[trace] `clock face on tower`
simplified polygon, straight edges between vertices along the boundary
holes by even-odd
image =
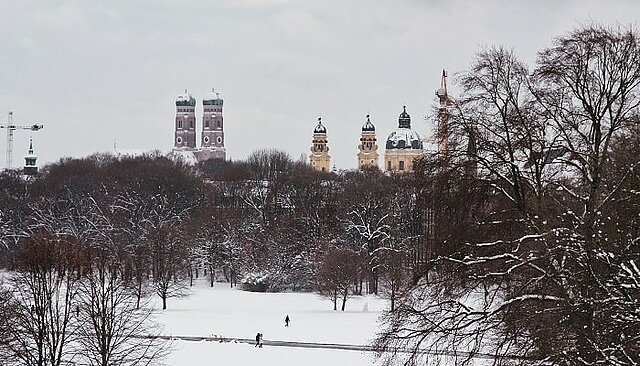
[[[209,143],[210,140],[208,136],[204,136],[203,140],[205,144],[206,143]]]
[[[181,144],[182,142],[182,137],[178,136],[176,139],[177,144]]]

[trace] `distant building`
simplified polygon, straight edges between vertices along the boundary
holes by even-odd
[[[374,167],[378,168],[378,160],[379,156],[377,152],[378,148],[375,129],[375,126],[371,123],[369,115],[366,115],[366,121],[362,126],[360,142],[358,147],[359,151],[357,155],[358,161],[358,169],[362,169]]]
[[[37,161],[37,157],[34,153],[32,141],[32,139],[30,139],[30,143],[28,153],[25,157],[25,163],[23,169],[23,174],[26,175],[33,176],[31,175],[36,175],[38,171]]]
[[[330,159],[326,127],[322,123],[321,118],[318,118],[318,123],[314,129],[311,151],[309,158],[310,163],[313,168],[319,171],[328,172],[330,168]]]
[[[184,93],[178,96],[175,103],[176,107],[174,142],[174,150],[182,149],[185,150],[195,150],[196,146],[196,124],[195,109],[196,101],[194,97],[185,90]]]
[[[423,146],[423,142],[418,133],[411,129],[411,120],[410,116],[407,112],[405,106],[398,120],[398,128],[389,135],[386,142],[385,151],[385,170],[389,172],[403,172],[412,170],[414,160],[424,154]]]
[[[175,99],[176,111],[173,155],[178,156],[188,162],[200,162],[212,159],[226,160],[226,149],[224,143],[223,106],[223,100],[218,92],[212,89],[205,97],[203,101],[202,131],[200,141],[200,148],[196,144],[196,116],[195,112],[196,100],[187,90]]]

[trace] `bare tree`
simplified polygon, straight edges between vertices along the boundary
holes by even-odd
[[[108,366],[112,365],[135,366],[148,365],[156,362],[165,354],[166,348],[162,340],[156,337],[158,330],[151,318],[152,309],[138,302],[135,290],[128,286],[123,276],[121,265],[116,253],[106,248],[92,250],[92,261],[85,271],[78,289],[79,302],[76,312],[80,325],[77,331],[79,347],[82,351],[79,363],[91,366]]]
[[[10,365],[15,362],[15,358],[11,351],[11,345],[13,342],[11,335],[12,330],[11,328],[17,316],[17,305],[14,300],[13,295],[9,287],[6,286],[3,278],[0,278],[0,366]]]
[[[75,300],[79,276],[82,265],[82,255],[74,239],[67,236],[56,236],[43,232],[23,241],[18,252],[18,271],[11,277],[11,284],[14,291],[17,308],[17,315],[11,323],[11,337],[14,341],[11,345],[11,349],[19,364],[30,366],[60,366],[71,362],[75,356],[72,344],[76,335],[77,320],[74,316],[77,304]]]
[[[358,260],[358,256],[356,252],[347,248],[341,248],[331,245],[329,245],[324,253],[322,253],[322,259],[316,272],[316,278],[317,288],[320,294],[332,300],[334,306],[333,310],[337,310],[337,303],[338,299],[342,299],[341,311],[345,310],[346,302],[352,292],[353,287],[358,275],[358,268],[355,264]]]
[[[149,243],[151,254],[151,258],[153,281],[152,285],[156,293],[162,300],[162,308],[164,311],[167,307],[167,299],[173,297],[180,297],[188,295],[187,284],[187,273],[188,269],[186,249],[182,240],[180,232],[176,228],[169,225],[162,225],[149,230],[146,238]]]

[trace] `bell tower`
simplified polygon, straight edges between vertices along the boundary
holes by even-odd
[[[174,136],[174,149],[193,150],[196,148],[196,124],[195,109],[196,101],[194,97],[185,90],[184,93],[178,96],[175,103],[176,105],[175,131]]]
[[[222,110],[223,108],[223,100],[218,92],[213,89],[203,100],[203,127],[201,139],[201,147],[208,148],[224,149],[224,131]]]
[[[330,159],[326,127],[322,125],[321,118],[318,118],[318,124],[314,129],[311,151],[309,158],[311,166],[316,170],[324,172],[328,172],[330,168]]]
[[[197,155],[200,160],[217,159],[225,160],[226,154],[226,149],[224,143],[223,106],[223,100],[218,92],[213,89],[203,98],[203,114],[202,121],[203,124],[201,136],[201,147]]]
[[[32,139],[30,139],[30,143],[28,153],[25,157],[25,163],[23,169],[23,174],[28,175],[33,175],[37,174],[38,170],[38,167],[36,161],[37,161],[37,157],[34,153],[32,141]]]
[[[378,167],[378,148],[375,130],[375,126],[371,123],[369,114],[366,117],[366,121],[362,127],[359,149],[358,156],[358,168],[362,170],[368,167]]]

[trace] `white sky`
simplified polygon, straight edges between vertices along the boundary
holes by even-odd
[[[467,67],[481,46],[502,45],[512,47],[520,57],[532,63],[537,52],[573,27],[593,21],[609,24],[636,25],[640,10],[640,1],[552,0],[525,1],[345,0],[211,0],[191,1],[177,0],[107,1],[5,0],[0,2],[0,121],[6,122],[7,111],[14,111],[15,124],[43,123],[45,127],[39,132],[18,131],[15,136],[13,167],[23,165],[31,133],[40,164],[55,161],[64,156],[80,157],[99,151],[113,151],[114,140],[121,149],[168,150],[172,147],[176,96],[186,88],[198,99],[197,112],[198,132],[201,125],[202,98],[213,86],[223,94],[227,157],[241,160],[256,148],[271,147],[281,148],[296,158],[309,153],[313,128],[319,115],[327,128],[332,163],[339,168],[355,168],[360,129],[368,112],[377,129],[380,145],[397,125],[397,118],[405,103],[414,128],[425,137],[431,122],[424,121],[434,103],[434,91],[439,87],[441,70],[446,67],[451,76]],[[5,165],[5,137],[0,135],[0,164]]]

